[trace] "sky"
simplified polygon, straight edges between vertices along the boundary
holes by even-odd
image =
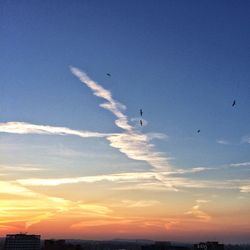
[[[249,55],[250,33],[250,1],[239,1],[157,0],[100,1],[92,0],[55,1],[1,0],[0,5],[0,176],[0,236],[18,232],[39,233],[42,237],[96,239],[133,238],[195,242],[206,240],[216,240],[226,243],[249,243],[250,222],[250,59]],[[237,105],[231,106],[235,99]]]

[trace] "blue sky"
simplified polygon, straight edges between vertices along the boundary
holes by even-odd
[[[122,2],[112,1],[105,2],[95,1],[73,1],[70,5],[65,1],[39,1],[35,3],[28,1],[2,1],[1,44],[2,51],[1,60],[2,69],[1,84],[1,113],[2,121],[19,120],[68,126],[80,129],[85,128],[108,131],[115,130],[111,123],[112,115],[100,111],[97,105],[98,101],[81,88],[79,83],[75,82],[68,69],[68,65],[74,65],[83,69],[108,89],[112,90],[113,96],[128,107],[127,114],[132,117],[138,115],[138,109],[142,107],[149,125],[145,130],[156,130],[167,134],[174,143],[161,143],[161,147],[171,152],[179,164],[185,164],[180,155],[197,156],[197,150],[202,156],[197,164],[202,164],[203,156],[213,154],[214,159],[208,163],[216,164],[215,159],[221,163],[230,161],[228,155],[235,161],[246,159],[249,148],[240,144],[241,137],[249,133],[249,53],[249,3],[243,0],[240,5],[234,1],[205,2],[201,3],[194,1],[186,2],[160,1],[156,4],[151,1]],[[216,139],[223,139],[232,142],[233,146],[216,145]],[[233,99],[237,99],[237,106],[232,110],[231,104]],[[191,166],[193,162],[186,157],[185,161]],[[106,72],[111,72],[112,78],[106,78]],[[198,129],[203,131],[198,135],[194,132]],[[193,148],[186,150],[189,145]],[[219,150],[220,156],[215,155]]]
[[[154,132],[165,134],[166,138],[162,140],[154,139],[155,150],[164,154],[177,169],[188,169],[200,167],[216,169],[191,175],[193,179],[223,180],[232,179],[245,181],[249,176],[249,164],[247,168],[229,169],[230,164],[249,163],[250,159],[250,117],[249,113],[250,101],[250,59],[249,55],[250,33],[250,1],[243,1],[117,1],[9,1],[5,0],[0,2],[0,47],[1,51],[0,62],[1,71],[0,82],[0,119],[1,123],[14,122],[24,122],[32,124],[71,128],[75,130],[91,131],[103,133],[121,133],[121,128],[115,125],[116,116],[98,106],[103,102],[75,77],[70,70],[70,66],[76,67],[87,73],[89,77],[112,93],[113,98],[128,107],[124,113],[131,124],[143,134]],[[56,177],[60,172],[60,177],[80,175],[109,174],[135,170],[142,171],[150,169],[149,165],[142,161],[137,161],[125,156],[105,140],[98,138],[86,139],[45,135],[20,135],[1,133],[1,165],[29,165],[42,167],[51,171],[39,173],[33,176],[24,172],[22,177]],[[148,124],[140,128],[132,119],[139,116],[140,107],[145,111],[143,115]],[[236,106],[231,106],[235,98]],[[82,167],[85,163],[89,168]]]

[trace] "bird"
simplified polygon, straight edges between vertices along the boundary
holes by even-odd
[[[111,77],[111,74],[109,73],[105,74],[110,77]]]
[[[232,106],[233,108],[236,104],[236,100],[233,100]]]
[[[142,120],[140,120],[140,124],[142,127],[143,123]]]
[[[198,128],[197,133],[200,133],[200,129],[199,130]]]
[[[142,117],[143,113],[142,109],[140,109],[140,110],[140,114]]]

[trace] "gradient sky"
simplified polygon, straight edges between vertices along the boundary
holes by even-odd
[[[44,237],[58,237],[91,239],[140,238],[189,241],[214,240],[225,242],[249,242],[250,234],[250,77],[250,1],[191,1],[180,0],[138,1],[92,1],[86,0],[56,1],[1,0],[0,6],[0,235],[16,232],[40,233]],[[141,107],[143,111],[143,127],[139,125]],[[235,98],[236,106],[231,106]]]

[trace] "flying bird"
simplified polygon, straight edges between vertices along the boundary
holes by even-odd
[[[143,123],[142,120],[140,120],[140,124],[142,127]]]
[[[236,100],[233,100],[232,106],[233,108],[236,104]]]
[[[140,109],[140,110],[140,114],[142,117],[143,113],[142,109]]]
[[[105,74],[110,77],[111,77],[111,74],[109,73]]]
[[[201,130],[199,129],[198,128],[197,133],[200,133]]]

